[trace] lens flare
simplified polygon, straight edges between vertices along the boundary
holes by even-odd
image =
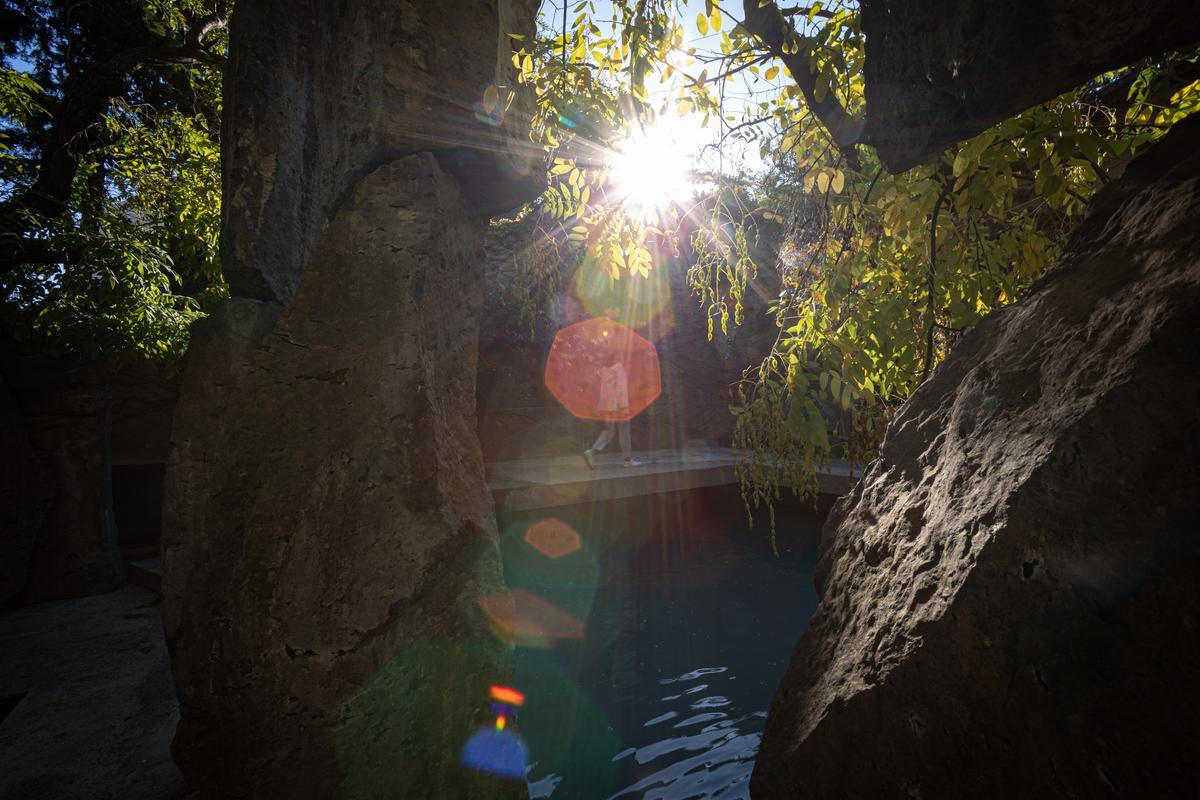
[[[585,623],[578,618],[526,590],[518,589],[478,598],[477,602],[491,622],[491,629],[501,640],[525,647],[540,649],[551,649],[559,639],[582,639],[585,634]]]
[[[551,347],[544,374],[545,385],[562,405],[576,417],[602,421],[619,421],[633,419],[661,395],[661,377],[657,351],[652,343],[628,328],[607,318],[595,318],[567,326],[557,333]]]
[[[524,704],[525,696],[520,692],[511,688],[498,685],[492,685],[489,689],[489,696],[493,699],[501,703],[514,706],[520,706]]]
[[[593,252],[587,252],[572,279],[572,296],[587,317],[607,317],[638,331],[650,338],[656,338],[668,332],[673,324],[671,304],[670,263],[665,259],[656,257],[656,262],[647,275],[627,274],[615,277],[600,262]]]
[[[548,558],[557,559],[578,551],[581,547],[581,540],[579,534],[567,524],[556,518],[551,518],[534,523],[527,531],[524,538],[527,544]]]
[[[465,744],[460,757],[461,763],[475,770],[515,780],[524,779],[528,753],[527,748],[522,738],[514,732],[506,729],[500,717],[494,728],[482,728],[475,732]]]

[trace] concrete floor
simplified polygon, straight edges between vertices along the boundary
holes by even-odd
[[[184,783],[168,752],[178,713],[163,635],[157,595],[143,588],[128,586],[106,595],[0,610],[0,791],[0,797],[25,800],[169,800],[184,796]]]

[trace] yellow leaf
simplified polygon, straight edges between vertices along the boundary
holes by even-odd
[[[491,115],[496,109],[499,103],[499,93],[495,84],[491,84],[486,87],[483,96],[482,103],[483,109],[486,114]]]
[[[845,181],[845,175],[840,169],[834,172],[831,182],[831,185],[835,193],[839,193],[843,190]]]
[[[819,192],[823,193],[826,192],[830,184],[830,177],[828,173],[822,170],[817,176],[816,181]]]
[[[709,17],[711,24],[712,31],[720,31],[722,26],[723,20],[720,10],[715,5]]]
[[[702,36],[707,35],[709,26],[708,19],[703,13],[697,15],[696,23],[698,31]]]
[[[779,68],[776,66],[771,66],[766,72],[764,76],[766,80],[773,80],[777,76],[779,72]]]
[[[824,102],[829,90],[829,84],[823,73],[816,78],[813,92],[815,101],[818,103]]]

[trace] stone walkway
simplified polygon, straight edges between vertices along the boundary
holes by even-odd
[[[647,462],[640,466],[624,467],[620,452],[597,455],[594,470],[588,468],[580,453],[559,457],[496,462],[487,465],[488,482],[495,498],[498,513],[546,508],[737,483],[735,471],[736,452],[728,448],[691,448],[651,451],[634,451],[634,458]],[[839,495],[848,492],[861,473],[861,468],[852,470],[848,462],[833,460],[828,469],[817,472],[822,493]]]
[[[157,594],[135,586],[126,586],[109,594],[0,610],[0,776],[0,797],[27,800],[172,800],[184,795],[183,779],[171,759],[169,749],[178,714],[163,635]]]

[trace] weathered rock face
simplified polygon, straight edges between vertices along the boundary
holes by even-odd
[[[223,259],[235,297],[197,328],[188,354],[168,469],[163,531],[164,621],[182,708],[174,753],[190,784],[205,798],[429,797],[488,798],[521,796],[525,786],[468,770],[458,763],[460,749],[486,713],[488,685],[508,676],[510,652],[490,634],[476,600],[500,589],[501,575],[493,514],[475,431],[474,394],[486,210],[520,195],[497,199],[496,127],[475,123],[473,105],[509,69],[509,31],[529,33],[534,6],[525,3],[291,2],[239,3],[233,22],[225,142]],[[482,159],[488,169],[467,176],[452,169]]]
[[[990,316],[968,333],[939,371],[913,395],[890,427],[880,455],[851,495],[839,502],[825,528],[818,582],[821,604],[775,697],[752,781],[754,797],[1185,797],[1199,794],[1200,700],[1191,686],[1200,667],[1200,600],[1194,590],[1200,555],[1196,521],[1200,512],[1200,328],[1200,120],[1184,123],[1097,196],[1092,209],[1060,260],[1020,304]]]
[[[232,303],[197,337],[184,387],[171,474],[169,543],[164,554],[168,630],[184,713],[174,747],[185,773],[214,797],[502,796],[505,787],[456,765],[458,749],[474,724],[489,683],[504,675],[506,651],[482,629],[474,599],[497,590],[500,576],[492,514],[473,428],[475,329],[462,322],[478,312],[483,226],[431,155],[422,153],[385,165],[363,179],[322,237],[293,301],[272,325],[275,307],[246,299]]]
[[[523,97],[501,115],[509,89],[513,89],[510,32],[532,31],[536,0],[468,0],[329,3],[325,0],[264,0],[239,5],[231,26],[231,50],[235,54],[225,81],[222,268],[234,295],[286,303],[293,294],[321,230],[362,177],[384,162],[411,152],[434,152],[458,181],[466,197],[483,216],[518,206],[544,182],[540,151],[519,130]],[[489,86],[499,86],[500,106],[489,116],[485,102]]]
[[[19,509],[5,537],[25,542],[31,526],[37,527],[22,599],[31,603],[111,591],[124,580],[124,567],[117,547],[117,533],[112,512],[110,479],[109,420],[111,413],[111,392],[105,364],[70,367],[49,360],[19,359],[5,370],[17,408],[5,415],[13,426],[5,432],[15,446],[13,462],[5,467],[15,471],[5,485],[26,493],[17,503]],[[21,440],[26,437],[31,450],[25,450]],[[25,436],[19,431],[22,417]]]
[[[1017,112],[1076,87],[1096,75],[1200,40],[1200,17],[1192,0],[1161,0],[1133,5],[1111,0],[1011,0],[1000,5],[986,0],[863,0],[862,22],[866,40],[865,84],[867,114],[865,136],[891,170],[898,171],[927,160],[952,143],[971,136]]]

